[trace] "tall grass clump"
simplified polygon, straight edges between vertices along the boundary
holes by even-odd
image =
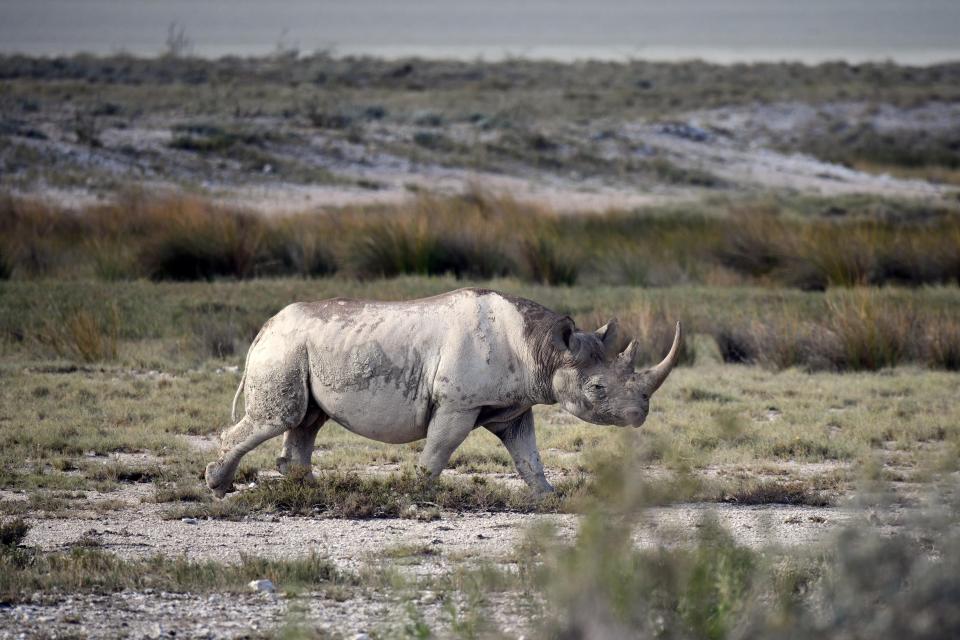
[[[516,264],[509,254],[510,241],[506,241],[506,227],[512,221],[489,200],[480,196],[469,196],[451,200],[423,197],[399,211],[366,213],[356,212],[340,216],[351,237],[347,244],[345,262],[352,273],[360,277],[389,277],[404,274],[436,275],[451,274],[459,278],[486,279],[516,273]]]
[[[535,237],[523,240],[520,244],[520,254],[526,268],[526,274],[531,281],[546,285],[563,285],[570,286],[576,283],[579,272],[579,264],[575,256],[565,253],[555,240],[546,235],[540,235]]]
[[[102,309],[94,310],[82,308],[61,311],[58,317],[47,320],[35,333],[36,340],[53,351],[60,357],[86,362],[108,361],[117,359],[120,325],[119,313],[114,305]]]
[[[960,320],[953,314],[941,313],[928,320],[924,331],[922,347],[923,351],[920,355],[920,359],[932,367],[955,371],[960,371]]]
[[[304,278],[329,276],[337,272],[339,266],[332,247],[337,234],[335,229],[318,222],[317,216],[298,215],[282,218],[269,230],[267,240],[269,260],[259,268],[260,273],[267,275],[293,274]]]
[[[253,275],[264,244],[266,230],[264,221],[254,214],[244,212],[212,209],[190,202],[174,202],[166,224],[158,227],[158,234],[146,243],[139,255],[144,274],[154,280],[208,280],[218,277],[246,278]]]
[[[835,366],[841,370],[874,370],[895,366],[908,358],[916,347],[916,343],[923,339],[923,333],[917,330],[917,320],[913,311],[901,305],[883,303],[867,290],[850,291],[828,296],[826,302],[829,315],[827,327],[834,337],[836,347]]]

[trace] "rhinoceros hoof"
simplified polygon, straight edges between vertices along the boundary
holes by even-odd
[[[545,499],[550,497],[556,494],[556,490],[550,483],[545,485],[534,490],[534,495],[539,499]]]
[[[205,471],[205,478],[207,486],[211,489],[216,497],[223,498],[232,487],[228,486],[224,486],[222,469],[220,461],[215,461],[208,464]]]
[[[278,472],[282,475],[286,476],[290,469],[290,459],[284,456],[276,457],[276,468]]]

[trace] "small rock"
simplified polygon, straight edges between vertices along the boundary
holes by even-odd
[[[252,580],[248,585],[251,590],[258,592],[268,593],[272,594],[275,593],[275,587],[271,580],[268,579]]]
[[[369,635],[365,633],[358,633],[353,636],[352,640],[370,640]]]
[[[183,517],[185,518],[181,518],[181,522],[185,524],[192,525],[198,525],[198,521],[196,518],[188,517]]]

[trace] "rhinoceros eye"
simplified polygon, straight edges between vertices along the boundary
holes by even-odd
[[[605,388],[602,383],[594,382],[592,383],[588,383],[587,387],[587,391],[596,396],[601,396],[605,395]]]

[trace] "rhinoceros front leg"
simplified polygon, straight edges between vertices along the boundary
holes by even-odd
[[[486,426],[489,430],[498,436],[510,454],[520,475],[529,487],[536,493],[541,494],[550,493],[555,490],[546,479],[542,462],[537,447],[532,409],[530,409],[508,423]]]
[[[434,415],[429,424],[424,448],[420,456],[420,465],[426,469],[432,479],[436,479],[447,465],[452,454],[465,439],[476,425],[476,421],[479,414],[479,410],[463,411],[444,411],[441,407]]]

